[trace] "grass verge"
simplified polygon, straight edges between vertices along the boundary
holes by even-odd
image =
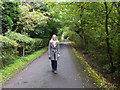
[[[97,84],[95,85],[99,88],[117,88],[117,87],[113,85],[105,79],[102,75],[103,74],[101,74],[98,72],[92,69],[92,68],[82,56],[80,56],[76,49],[72,47],[73,51],[75,55],[80,61],[85,70],[85,71],[89,76],[95,83],[93,84]]]
[[[10,65],[6,67],[1,70],[0,71],[0,75],[1,79],[0,77],[0,83],[3,83],[8,80],[12,77],[17,73],[21,71],[23,69],[34,60],[38,57],[42,55],[47,49],[46,47],[44,48],[42,48],[42,49],[35,52],[33,54],[22,57],[21,57],[12,64],[10,64]]]

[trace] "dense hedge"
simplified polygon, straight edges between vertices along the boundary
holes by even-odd
[[[10,31],[6,33],[6,36],[13,40],[15,40],[19,42],[23,42],[27,43],[34,42],[33,39],[25,35],[22,35],[22,34]]]
[[[48,46],[48,40],[50,39],[46,39],[32,38],[25,35],[19,34],[21,33],[11,32],[12,31],[8,32],[4,35],[7,35],[5,36],[0,35],[0,41],[2,44],[2,56],[1,54],[0,58],[2,58],[2,67],[3,67],[12,63],[14,63],[14,59],[15,60],[21,56],[29,55],[30,54],[46,46],[47,44]]]
[[[2,47],[6,47],[15,46],[13,47],[18,46],[18,43],[16,41],[12,40],[5,36],[0,35],[0,43],[2,43]]]
[[[2,49],[2,55],[1,53],[0,58],[2,58],[2,65],[3,67],[5,63],[8,64],[8,61],[14,60],[15,58],[15,51],[14,50],[16,46],[17,48],[18,44],[16,41],[12,40],[5,36],[0,35],[0,41]]]

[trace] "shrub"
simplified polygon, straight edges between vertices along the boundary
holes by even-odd
[[[18,45],[16,41],[12,40],[5,36],[0,35],[0,41],[2,49],[1,55],[0,58],[2,58],[2,67],[5,67],[3,66],[10,64],[14,59],[15,61],[16,55],[16,51],[14,50]]]
[[[8,38],[8,37],[0,35],[0,43],[2,43],[2,47],[12,47],[10,46],[17,47],[18,46],[17,42],[13,40]]]
[[[70,38],[68,39],[75,42],[74,43],[76,47],[80,47],[84,48],[85,46],[83,39],[75,32],[73,31],[67,31],[65,35],[65,37],[66,37]]]

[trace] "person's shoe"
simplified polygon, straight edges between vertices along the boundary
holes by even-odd
[[[57,74],[57,71],[54,71],[54,74]]]
[[[54,70],[51,71],[54,72]]]

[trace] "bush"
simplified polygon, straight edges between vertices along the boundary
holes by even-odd
[[[2,47],[4,48],[7,47],[5,48],[12,47],[17,47],[18,46],[17,42],[13,40],[8,38],[8,37],[0,35],[0,43],[2,43]]]
[[[10,32],[5,33],[6,36],[13,40],[17,41],[19,45],[18,48],[19,53],[20,57],[22,54],[24,57],[25,52],[26,54],[25,49],[29,50],[28,53],[34,51],[29,48],[30,47],[34,49],[32,46],[34,46],[35,40],[25,35],[23,35],[19,33],[8,31]],[[22,53],[21,54],[21,52],[22,52]]]
[[[35,50],[40,50],[38,49],[42,48],[42,39],[35,38]]]
[[[42,38],[42,43],[41,47],[44,47],[48,45],[50,39],[48,38],[44,38],[43,40]]]
[[[48,43],[49,39],[44,39],[34,38],[33,40],[35,41],[28,44],[26,44],[25,53],[28,54],[29,54],[42,48],[48,45]]]
[[[16,29],[17,25],[17,21],[19,21],[19,7],[17,7],[21,4],[18,2],[3,2],[3,6],[4,8],[2,10],[2,32],[4,33],[8,31],[8,29],[13,29],[14,27],[14,31]]]
[[[21,56],[28,55],[34,52],[35,51],[36,51],[48,45],[48,40],[50,39],[46,39],[32,38],[25,35],[22,35],[22,34],[10,31],[4,34],[7,36],[4,36],[0,35],[0,39],[1,43],[4,43],[0,45],[2,45],[2,54],[0,58],[2,58],[2,65],[3,67],[10,64],[14,62],[14,60],[16,60],[18,56]]]
[[[4,34],[9,38],[18,42],[20,46],[20,43],[29,43],[34,42],[34,40],[26,35],[22,35],[22,34],[10,31]]]
[[[9,64],[12,63],[13,59],[14,61],[16,57],[16,51],[14,50],[16,46],[17,48],[18,44],[16,41],[12,40],[5,36],[0,35],[0,41],[2,49],[1,53],[2,55],[1,54],[0,58],[2,58],[2,67],[4,67],[4,66]]]
[[[75,47],[78,47],[85,48],[85,45],[83,40],[76,32],[72,31],[67,31],[65,37],[68,37],[69,40],[74,41]]]
[[[12,29],[13,24],[14,26],[12,19],[7,15],[3,15],[2,18],[2,26],[3,30],[2,28],[2,33],[4,33],[8,31],[8,29]]]
[[[0,56],[2,59],[2,67],[6,67],[5,66],[10,64],[14,62],[15,59],[17,59],[15,55],[15,52],[13,48],[9,48],[7,49],[2,49],[2,53],[1,54],[3,55]]]

